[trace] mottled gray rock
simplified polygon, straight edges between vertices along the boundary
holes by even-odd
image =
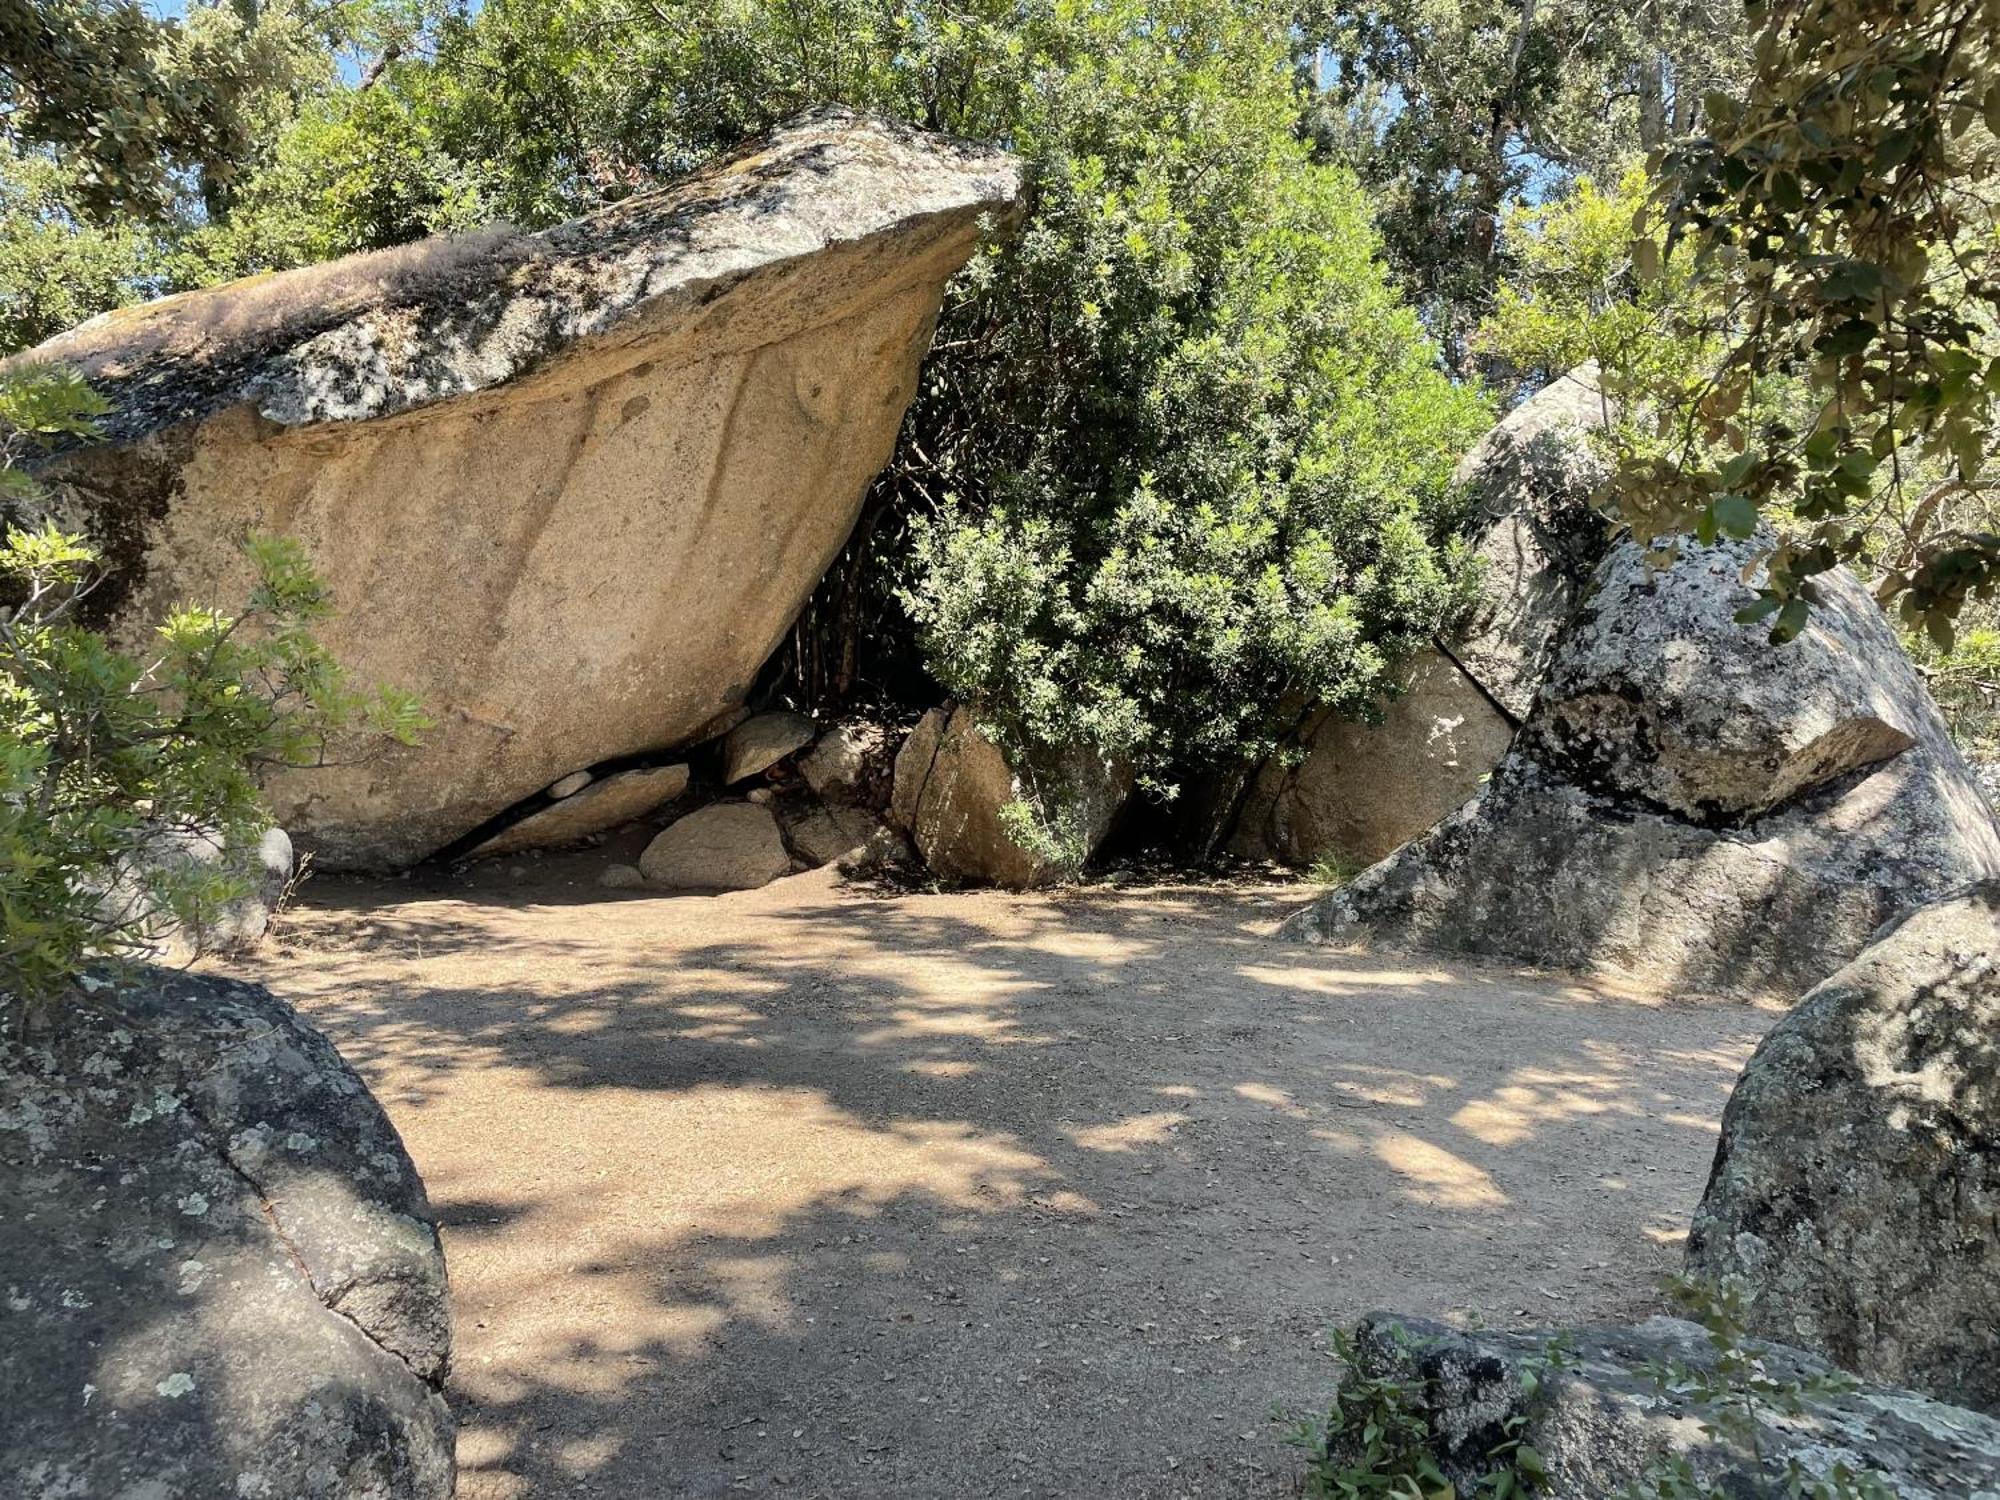
[[[1740,1078],[1724,1115],[1718,1156],[1689,1241],[1689,1269],[1711,1278],[1729,1278],[1747,1292],[1749,1324],[1759,1332],[1821,1353],[1846,1369],[2000,1416],[2000,881],[1973,888],[1909,913],[1807,997],[1766,1036]]]
[[[0,1385],[0,1493],[26,1500],[84,1497],[443,1500],[453,1486],[453,1422],[440,1392],[451,1351],[445,1270],[433,1217],[417,1175],[384,1113],[327,1041],[263,988],[200,976],[143,969],[78,1001],[24,1042],[0,1042]]]
[[[865,809],[839,806],[817,806],[787,820],[786,835],[794,854],[815,868],[836,861],[841,857],[866,846],[882,826],[880,819]]]
[[[907,832],[926,865],[943,879],[1025,889],[1074,878],[1108,831],[1131,786],[1131,773],[1082,748],[1048,757],[1049,763],[1018,772],[979,727],[975,710],[964,706],[927,711],[897,754],[891,822]],[[1023,846],[1008,828],[1004,810],[1016,801],[1031,802],[1062,821],[1059,831],[1072,853],[1055,859]]]
[[[1793,1001],[1858,953],[1881,923],[1913,905],[2000,872],[2000,829],[1899,647],[1863,631],[1853,635],[1912,743],[1900,753],[1798,792],[1767,813],[1733,820],[1691,816],[1632,792],[1657,740],[1605,738],[1571,746],[1544,722],[1542,702],[1478,798],[1285,925],[1286,934],[1309,941],[1480,955],[1719,995]],[[1668,673],[1646,710],[1660,725],[1675,723],[1681,679]],[[1659,574],[1658,590],[1711,588],[1697,554],[1695,572]],[[1631,611],[1675,613],[1652,593],[1632,589],[1618,596]],[[1617,627],[1599,618],[1580,637],[1592,652]],[[1792,643],[1817,652],[1837,649],[1829,638]],[[1615,577],[1626,563],[1615,549],[1603,570]],[[1566,674],[1567,639],[1551,680]],[[1705,684],[1693,684],[1693,702],[1709,702]],[[1782,746],[1772,744],[1771,764],[1783,762]]]
[[[793,866],[774,815],[767,806],[746,802],[712,804],[677,820],[651,841],[641,856],[639,867],[648,884],[669,889],[712,890],[755,889],[791,872]]]
[[[891,798],[896,738],[884,724],[865,719],[850,719],[831,726],[799,761],[799,771],[812,791],[825,802],[885,811]]]
[[[527,849],[560,848],[624,825],[668,803],[686,791],[691,774],[685,764],[640,768],[613,774],[589,783],[580,791],[541,808],[478,845],[467,857],[482,858],[516,853]]]
[[[894,828],[885,825],[878,827],[860,847],[845,852],[834,861],[835,869],[844,877],[855,879],[868,879],[891,871],[915,866],[918,862],[916,851],[906,836]]]
[[[1479,596],[1472,613],[1443,645],[1466,672],[1515,722],[1524,719],[1604,546],[1605,529],[1590,500],[1605,474],[1605,463],[1590,445],[1590,434],[1609,424],[1613,409],[1601,390],[1594,361],[1559,378],[1510,412],[1462,459],[1455,478],[1472,487],[1480,521],[1473,530],[1473,552],[1480,568]]]
[[[1919,676],[1907,663],[1882,610],[1851,575],[1839,570],[1820,579],[1808,624],[1795,641],[1774,648],[1762,627],[1738,624],[1734,615],[1755,598],[1744,577],[1753,573],[1767,540],[1692,548],[1667,570],[1648,563],[1640,546],[1624,543],[1608,556],[1546,679],[1524,740],[1535,759],[1583,784],[1696,820],[1737,819],[1765,812],[1806,790],[1907,750],[1938,714]]]
[[[1471,1496],[1498,1446],[1517,1436],[1538,1451],[1547,1470],[1545,1500],[1612,1500],[1643,1480],[1660,1458],[1684,1458],[1699,1481],[1734,1500],[1792,1500],[1785,1469],[1794,1461],[1809,1479],[1826,1478],[1837,1464],[1879,1475],[1902,1500],[2000,1500],[2000,1421],[1889,1386],[1860,1384],[1844,1390],[1825,1389],[1831,1371],[1811,1354],[1777,1345],[1757,1345],[1763,1375],[1775,1382],[1808,1386],[1797,1414],[1770,1400],[1754,1400],[1759,1452],[1703,1430],[1704,1409],[1688,1394],[1661,1391],[1648,1366],[1712,1372],[1716,1356],[1703,1328],[1677,1319],[1653,1318],[1635,1327],[1567,1330],[1565,1362],[1551,1369],[1543,1362],[1556,1332],[1462,1334],[1432,1322],[1375,1313],[1356,1329],[1356,1362],[1365,1376],[1393,1378],[1410,1390],[1431,1432],[1433,1454],[1460,1495]],[[1532,1370],[1540,1385],[1531,1399],[1522,1378]]]
[[[1509,721],[1449,657],[1429,649],[1416,655],[1399,673],[1400,694],[1384,704],[1382,723],[1368,724],[1322,712],[1307,731],[1303,759],[1289,767],[1272,760],[1262,767],[1245,797],[1229,847],[1235,855],[1307,865],[1325,857],[1354,867],[1374,862],[1421,833],[1474,794],[1505,753],[1514,733]]]
[[[242,282],[110,314],[34,352],[78,366],[111,403],[102,440],[41,461],[55,515],[103,543],[116,585],[93,599],[120,642],[137,648],[166,609],[188,597],[229,606],[252,582],[235,540],[249,529],[299,536],[341,606],[319,633],[358,677],[412,689],[437,723],[421,742],[274,779],[268,790],[276,817],[325,868],[396,866],[440,850],[576,767],[686,744],[739,703],[850,531],[869,481],[890,455],[947,281],[1017,199],[1018,163],[1000,151],[825,110],[688,178],[542,232],[442,240]]]
[[[598,884],[603,888],[615,890],[635,890],[645,888],[647,884],[643,872],[634,866],[623,864],[614,864],[605,868],[598,877]]]
[[[792,711],[768,711],[753,715],[731,729],[723,741],[721,779],[725,785],[733,785],[765,771],[810,742],[815,731],[810,717]]]

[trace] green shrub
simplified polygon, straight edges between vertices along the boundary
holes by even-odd
[[[312,765],[335,732],[361,727],[408,742],[426,725],[413,700],[393,691],[357,691],[310,632],[332,607],[326,588],[291,540],[251,535],[243,544],[259,578],[243,610],[233,615],[195,603],[178,606],[161,621],[143,654],[124,653],[83,622],[88,597],[103,579],[96,553],[81,539],[46,523],[10,525],[0,546],[0,946],[0,999],[22,1020],[59,999],[93,961],[144,952],[162,919],[198,930],[206,913],[244,893],[244,882],[224,867],[161,857],[162,843],[200,836],[233,848],[252,846],[269,821],[259,801],[256,776],[267,767]],[[58,370],[29,368],[0,375],[0,496],[12,512],[32,511],[40,495],[16,464],[27,441],[57,435],[86,436],[102,405],[79,379]]]

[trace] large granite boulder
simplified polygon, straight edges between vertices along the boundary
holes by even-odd
[[[1358,867],[1372,863],[1423,832],[1474,794],[1507,750],[1515,727],[1458,665],[1441,651],[1425,650],[1399,672],[1398,693],[1383,706],[1381,723],[1367,724],[1322,711],[1306,729],[1302,758],[1291,766],[1274,759],[1261,767],[1243,802],[1229,846],[1238,855],[1308,865],[1323,858]]]
[[[1840,1466],[1851,1475],[1872,1474],[1902,1500],[2000,1500],[2000,1421],[1891,1387],[1831,1381],[1829,1367],[1805,1352],[1774,1345],[1753,1345],[1759,1379],[1797,1391],[1796,1406],[1771,1394],[1745,1393],[1730,1415],[1753,1417],[1756,1449],[1724,1430],[1712,1431],[1714,1407],[1689,1387],[1716,1381],[1717,1353],[1702,1326],[1660,1317],[1634,1327],[1567,1330],[1559,1364],[1547,1360],[1556,1332],[1461,1334],[1436,1323],[1375,1314],[1355,1330],[1357,1374],[1398,1383],[1430,1433],[1428,1449],[1459,1496],[1486,1494],[1479,1481],[1495,1467],[1494,1453],[1517,1439],[1539,1454],[1547,1477],[1532,1493],[1550,1500],[1608,1500],[1628,1494],[1652,1494],[1659,1463],[1684,1462],[1701,1492],[1745,1500],[1795,1500],[1788,1467],[1795,1464],[1805,1483],[1829,1479]],[[1353,1460],[1336,1442],[1330,1455],[1336,1463]]]
[[[1912,905],[2000,872],[2000,825],[1970,777],[1922,683],[1857,582],[1842,572],[1823,579],[1811,627],[1784,647],[1732,617],[1752,595],[1740,578],[1742,546],[1695,549],[1666,571],[1647,569],[1635,544],[1622,543],[1600,564],[1594,593],[1562,646],[1528,724],[1477,798],[1286,925],[1287,934],[1309,941],[1481,955],[1720,995],[1794,1000],[1858,953],[1880,924]],[[1749,736],[1721,723],[1716,683],[1747,683],[1760,664],[1791,690],[1788,698],[1747,687]],[[1632,670],[1619,669],[1617,643],[1631,643]],[[1654,629],[1658,620],[1681,622],[1682,636]]]
[[[1836,777],[1901,754],[1938,715],[1922,680],[1908,667],[1884,613],[1850,575],[1836,574],[1824,582],[1800,640],[1775,650],[1761,631],[1734,623],[1747,595],[1741,580],[1768,543],[1739,542],[1693,549],[1664,572],[1637,546],[1620,546],[1601,568],[1594,592],[1573,623],[1545,680],[1524,744],[1542,765],[1614,796],[1704,823],[1754,817]]]
[[[2000,1416],[2000,881],[1978,886],[1912,912],[1816,989],[1766,1036],[1742,1074],[1724,1115],[1718,1155],[1688,1243],[1690,1269],[1709,1278],[1726,1278],[1746,1292],[1748,1324],[1759,1332],[1819,1352],[1849,1370]]]
[[[250,529],[300,536],[340,605],[323,638],[360,677],[413,689],[437,722],[423,742],[276,779],[268,791],[279,820],[325,868],[397,866],[443,848],[574,768],[690,742],[740,700],[849,532],[869,481],[890,454],[947,281],[1018,196],[1018,165],[1005,153],[825,110],[685,180],[535,235],[495,231],[258,278],[107,315],[26,355],[77,365],[112,403],[102,442],[63,451],[42,465],[55,513],[101,540],[117,586],[95,602],[128,645],[176,601],[241,598],[250,580],[234,540]]]
[[[453,1487],[453,1421],[440,1393],[450,1353],[445,1266],[422,1184],[382,1110],[328,1042],[262,987],[153,969],[100,986],[19,1042],[3,1006],[0,1013],[0,1236],[0,1493],[26,1500],[78,1497],[443,1500]]]
[[[964,705],[927,711],[899,750],[895,764],[891,824],[908,835],[928,869],[947,880],[1025,889],[1073,879],[1106,835],[1131,786],[1130,771],[1082,748],[1044,757],[1044,763],[1020,772],[980,728],[975,710]],[[1016,804],[1059,810],[1068,854],[1054,855],[1027,846],[1009,825],[1009,808]]]

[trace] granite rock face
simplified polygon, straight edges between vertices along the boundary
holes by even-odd
[[[26,1500],[106,1496],[444,1500],[453,1488],[453,1422],[441,1394],[451,1347],[444,1261],[423,1186],[382,1110],[328,1042],[261,986],[145,969],[75,1002],[47,1032],[0,1044],[0,1234],[0,1493]]]
[[[1357,1364],[1364,1377],[1393,1379],[1416,1394],[1417,1408],[1432,1433],[1430,1451],[1460,1495],[1473,1495],[1498,1446],[1516,1437],[1538,1450],[1548,1474],[1538,1493],[1552,1500],[1610,1500],[1644,1481],[1659,1460],[1685,1460],[1697,1481],[1734,1500],[1791,1500],[1785,1466],[1795,1461],[1809,1480],[1826,1478],[1837,1466],[1878,1475],[1903,1500],[2000,1500],[2000,1420],[1890,1387],[1864,1384],[1842,1391],[1808,1389],[1796,1415],[1767,1400],[1754,1401],[1760,1451],[1702,1432],[1703,1411],[1687,1395],[1662,1393],[1647,1366],[1707,1373],[1717,1358],[1702,1327],[1676,1319],[1655,1317],[1635,1327],[1568,1330],[1564,1363],[1549,1369],[1544,1360],[1556,1332],[1462,1334],[1435,1323],[1375,1313],[1355,1330]],[[1825,1380],[1829,1367],[1803,1351],[1768,1344],[1757,1349],[1767,1377],[1785,1385]],[[1529,1398],[1522,1378],[1533,1370],[1541,1385]]]
[[[1927,692],[1857,584],[1843,574],[1824,579],[1813,629],[1781,648],[1731,618],[1751,591],[1735,578],[1739,549],[1697,550],[1663,573],[1647,570],[1630,542],[1606,556],[1593,594],[1550,670],[1549,683],[1504,761],[1474,800],[1286,925],[1299,939],[1486,956],[1719,995],[1793,1001],[1858,953],[1881,924],[1909,907],[2000,872],[2000,826],[1971,778]],[[1715,680],[1738,670],[1753,675],[1761,651],[1790,697],[1750,691],[1758,707],[1749,736],[1718,723]],[[1617,642],[1633,642],[1633,670],[1618,670]],[[1683,621],[1684,637],[1654,631],[1651,620]]]
[[[1911,912],[1812,992],[1766,1036],[1741,1076],[1725,1113],[1716,1161],[1689,1240],[1689,1267],[1699,1275],[1729,1279],[1747,1294],[1749,1325],[1762,1334],[1817,1351],[1846,1369],[2000,1416],[2000,882],[1988,882]]]
[[[849,532],[869,481],[889,456],[947,280],[1014,206],[1018,164],[1004,153],[826,110],[684,180],[535,235],[495,231],[249,280],[107,315],[32,352],[79,367],[112,404],[103,440],[42,462],[53,514],[102,543],[121,589],[98,600],[117,638],[135,643],[168,606],[189,596],[228,605],[250,582],[233,540],[248,529],[297,535],[331,584],[339,609],[321,634],[357,676],[414,690],[437,723],[421,745],[275,779],[268,791],[276,817],[324,869],[398,866],[439,850],[576,767],[686,744],[735,707]]]
[[[1604,474],[1604,462],[1590,447],[1589,436],[1609,424],[1614,410],[1601,390],[1595,363],[1588,363],[1554,381],[1509,413],[1461,461],[1455,479],[1473,490],[1481,522],[1475,529],[1473,549],[1480,568],[1479,597],[1469,618],[1442,647],[1510,718],[1524,720],[1605,546],[1604,524],[1591,505],[1592,492]]]
[[[1617,548],[1599,571],[1594,592],[1571,626],[1542,689],[1524,744],[1541,764],[1609,794],[1701,822],[1759,815],[1850,771],[1885,761],[1914,746],[1920,729],[1938,716],[1922,681],[1907,666],[1888,620],[1856,580],[1842,571],[1825,579],[1801,637],[1774,648],[1763,631],[1734,623],[1748,593],[1742,580],[1767,544],[1747,541],[1691,549],[1665,571],[1630,544]]]

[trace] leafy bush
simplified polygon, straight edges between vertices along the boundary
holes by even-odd
[[[395,691],[362,692],[352,687],[310,631],[332,608],[327,591],[292,540],[252,535],[243,542],[259,578],[244,609],[233,615],[202,605],[182,604],[161,621],[143,657],[121,652],[82,619],[102,575],[96,554],[82,539],[47,524],[13,524],[0,545],[0,954],[0,995],[28,1014],[57,1000],[93,960],[143,952],[162,919],[197,930],[218,906],[244,894],[244,882],[225,867],[162,856],[163,846],[188,838],[218,839],[224,848],[251,847],[267,824],[255,781],[262,768],[314,764],[336,731],[362,726],[408,743],[426,724],[413,700]],[[0,494],[14,511],[33,508],[38,489],[16,465],[26,442],[56,435],[87,436],[102,404],[74,374],[32,366],[0,375]]]

